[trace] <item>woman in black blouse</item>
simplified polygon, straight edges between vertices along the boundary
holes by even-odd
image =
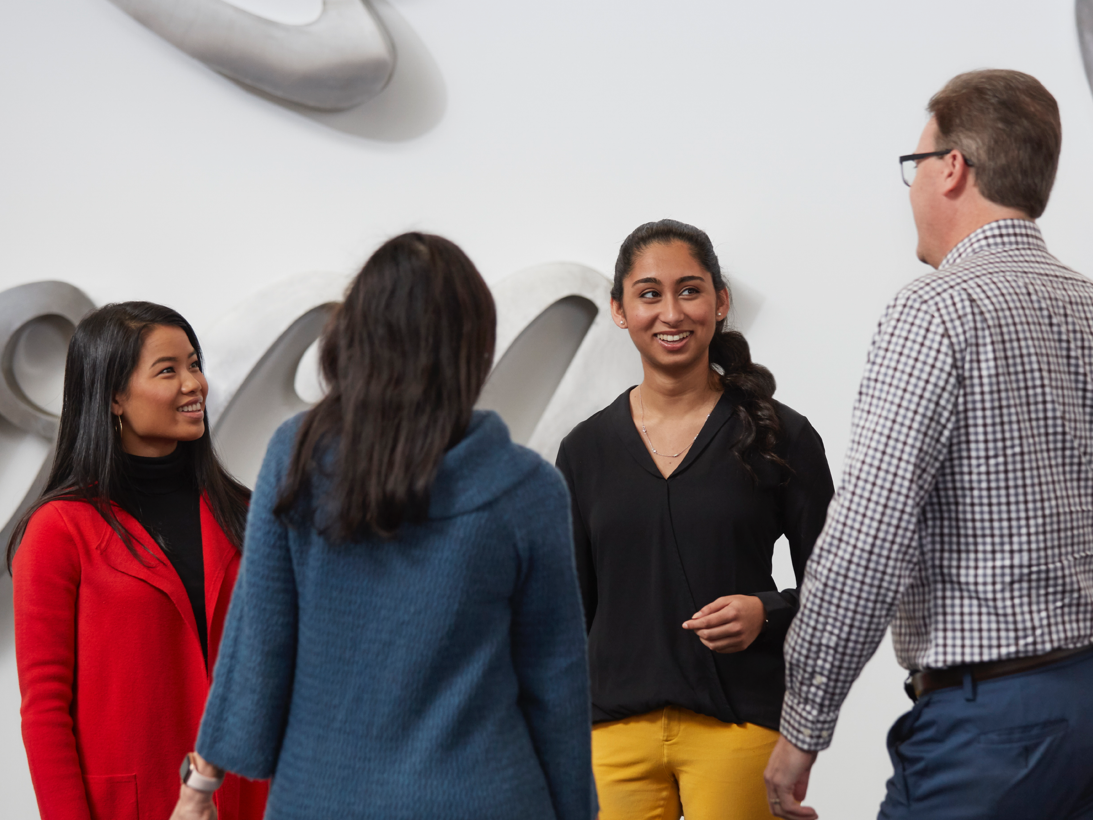
[[[627,329],[642,359],[644,381],[574,429],[563,441],[556,461],[571,489],[578,566],[588,627],[593,709],[593,760],[603,820],[657,819],[718,820],[770,817],[761,773],[777,737],[784,682],[782,642],[799,602],[797,589],[777,590],[771,575],[773,543],[786,534],[798,583],[811,547],[822,528],[833,487],[820,437],[803,416],[772,399],[775,385],[771,372],[752,362],[744,336],[726,328],[730,297],[711,243],[704,231],[670,219],[640,226],[623,242],[616,266],[611,305],[616,324]]]

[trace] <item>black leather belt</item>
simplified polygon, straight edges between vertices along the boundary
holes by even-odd
[[[1056,650],[1042,655],[960,666],[934,670],[930,669],[914,672],[905,681],[905,690],[912,701],[916,701],[923,695],[939,689],[962,686],[965,673],[970,672],[973,680],[977,682],[997,678],[1046,666],[1071,656],[1090,651],[1093,647],[1087,646],[1081,648]]]

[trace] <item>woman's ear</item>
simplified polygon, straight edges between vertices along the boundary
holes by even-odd
[[[124,411],[124,407],[116,394],[111,403],[111,412],[117,416],[121,416]]]
[[[612,297],[610,301],[610,306],[612,317],[617,326],[624,328],[626,327],[626,318],[622,306]]]
[[[725,287],[717,291],[716,304],[716,312],[718,320],[722,320],[727,317],[730,306],[729,292]]]

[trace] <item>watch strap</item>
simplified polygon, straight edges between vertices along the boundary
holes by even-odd
[[[223,773],[218,777],[208,777],[199,773],[193,765],[192,754],[187,754],[182,763],[180,773],[183,784],[198,791],[212,794],[222,785],[224,778]]]

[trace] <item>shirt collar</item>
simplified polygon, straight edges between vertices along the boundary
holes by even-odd
[[[939,266],[939,270],[952,266],[967,257],[984,251],[1019,248],[1028,248],[1046,251],[1046,244],[1037,225],[1033,221],[1022,219],[1004,219],[986,224],[967,236],[952,249]]]
[[[614,429],[635,461],[648,472],[658,478],[664,478],[645,445],[642,435],[635,425],[631,411],[630,394],[636,387],[626,389],[607,409],[614,417]],[[734,391],[725,389],[683,459],[670,474],[668,478],[674,478],[687,470],[691,465],[707,447],[720,430],[731,420],[735,406],[732,396]]]

